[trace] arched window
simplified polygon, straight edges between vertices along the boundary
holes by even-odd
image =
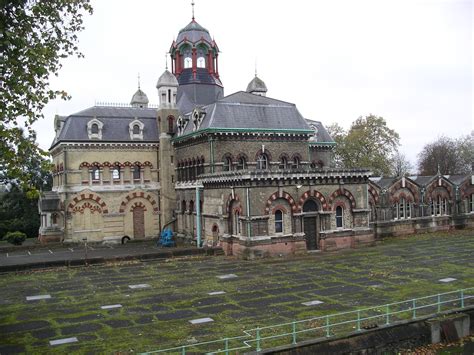
[[[469,202],[468,211],[472,213],[473,211],[474,213],[474,193],[470,195],[468,202]]]
[[[173,116],[169,116],[168,119],[168,133],[173,133],[174,129],[174,118]]]
[[[234,224],[233,229],[236,235],[241,233],[240,228],[240,213],[237,209],[234,213]]]
[[[194,212],[194,202],[192,199],[189,203],[189,212],[192,213]]]
[[[336,209],[336,227],[338,228],[342,228],[343,226],[343,208],[341,206],[337,206]]]
[[[181,212],[183,215],[186,211],[186,201],[184,200],[182,200],[181,205]]]
[[[51,221],[52,225],[57,225],[57,217],[58,217],[56,213],[53,213],[51,216]]]
[[[190,57],[185,57],[184,60],[184,66],[185,70],[187,68],[191,68],[192,66],[192,58]]]
[[[268,158],[266,154],[263,153],[259,155],[257,159],[257,170],[264,170],[268,169]]]
[[[398,218],[400,219],[404,219],[405,217],[405,200],[406,199],[402,198],[399,203],[398,206]]]
[[[283,231],[283,212],[280,210],[276,210],[275,213],[274,217],[275,219],[275,233],[282,233]]]
[[[205,68],[206,66],[205,58],[203,57],[198,57],[197,60],[197,67],[200,68]]]
[[[293,159],[293,163],[292,168],[295,169],[299,169],[300,165],[300,161],[299,157],[294,157]]]
[[[442,213],[443,215],[447,215],[448,213],[448,202],[447,198],[443,198],[442,201]]]
[[[92,169],[91,176],[93,181],[97,181],[100,180],[100,171],[99,167],[95,166]]]
[[[287,158],[283,156],[282,158],[281,156],[279,168],[283,170],[288,168],[288,162]]]
[[[133,128],[133,134],[135,135],[139,135],[140,133],[140,126],[138,125],[134,125]]]
[[[118,165],[114,167],[112,171],[112,177],[115,181],[116,180],[120,179],[120,165],[119,167]]]
[[[134,165],[133,168],[133,179],[136,180],[140,180],[141,175],[140,170],[140,166],[138,165]]]
[[[406,218],[411,218],[411,206],[410,202],[407,202],[406,205]]]
[[[238,170],[245,170],[247,167],[247,163],[245,157],[242,156],[238,158],[238,162],[237,167]]]
[[[91,133],[94,134],[98,134],[99,132],[99,128],[98,124],[94,123],[91,126]]]
[[[224,160],[223,171],[231,171],[232,169],[232,159],[229,157],[225,157]]]

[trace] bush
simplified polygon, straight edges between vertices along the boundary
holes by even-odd
[[[26,234],[22,232],[17,231],[13,232],[7,232],[3,239],[7,240],[10,243],[14,245],[21,245],[26,239]]]

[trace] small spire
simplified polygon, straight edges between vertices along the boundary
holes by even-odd
[[[139,72],[137,76],[138,82],[138,88],[140,91],[140,74]]]
[[[167,61],[168,57],[167,54],[169,53],[165,52],[165,69],[168,70],[168,59]]]
[[[257,56],[255,59],[255,77],[257,77]]]
[[[195,6],[194,0],[192,0],[191,4],[192,6],[192,20],[194,21],[195,20],[194,11],[194,4]]]

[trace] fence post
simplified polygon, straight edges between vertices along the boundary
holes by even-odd
[[[441,311],[441,296],[439,293],[437,296],[437,310],[439,314]]]
[[[292,344],[296,344],[297,340],[296,342],[296,324],[294,320],[292,323]]]
[[[329,319],[329,315],[327,315],[326,318],[326,337],[330,337],[330,330]]]
[[[413,319],[416,319],[416,299],[413,299],[413,305],[412,303],[413,311]]]
[[[461,292],[461,308],[464,308],[464,290],[459,291]]]
[[[228,346],[229,348],[229,342],[228,338],[225,338],[225,354],[228,355],[229,355]]]
[[[386,325],[389,325],[390,323],[390,318],[389,314],[390,310],[389,305],[386,305]]]
[[[357,313],[357,331],[360,331],[361,330],[360,317],[360,310],[358,310]]]
[[[256,332],[256,350],[257,352],[261,351],[260,342],[260,331],[259,327],[257,327]]]

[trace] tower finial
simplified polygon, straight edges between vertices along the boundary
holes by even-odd
[[[191,4],[192,6],[192,20],[194,21],[195,20],[194,11],[194,4],[195,6],[194,0],[192,0]]]
[[[138,88],[140,91],[140,74],[139,72],[137,76],[138,82]]]
[[[165,52],[165,69],[168,70],[168,63],[167,58],[168,58],[167,54],[169,53]]]
[[[257,57],[255,57],[255,77],[257,77]]]

